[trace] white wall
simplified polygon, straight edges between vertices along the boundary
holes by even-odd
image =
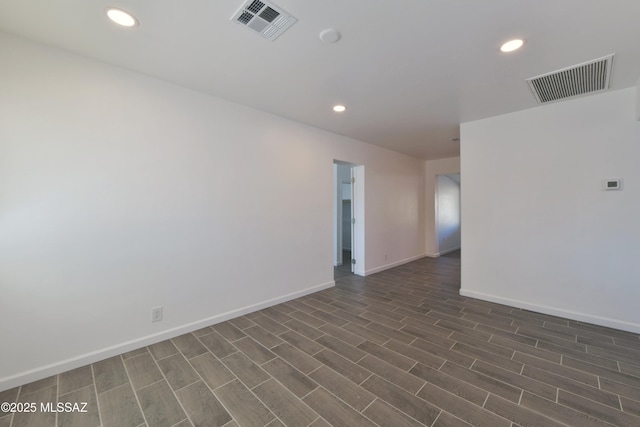
[[[462,285],[461,294],[640,333],[640,262],[640,166],[640,123],[634,120],[634,88],[557,103],[462,125],[461,167],[464,184],[462,191]],[[624,179],[624,191],[602,191],[602,181],[608,178]]]
[[[437,213],[438,254],[444,254],[461,248],[461,226],[460,203],[460,183],[447,175],[438,175],[437,180],[436,207]]]
[[[431,257],[436,257],[440,256],[437,229],[437,217],[436,200],[438,176],[456,173],[460,173],[460,157],[455,157],[429,161],[425,161],[425,196],[424,200],[425,206],[425,229],[424,233],[425,237],[426,254]]]
[[[383,267],[384,250],[400,259],[420,256],[424,253],[423,220],[424,175],[422,161],[74,55],[0,33],[0,224],[0,390],[125,351],[298,295],[333,285],[332,251],[333,233],[333,159],[366,165],[366,267],[373,269]],[[164,321],[150,323],[150,309],[164,305]],[[389,248],[387,229],[394,229],[393,246]]]

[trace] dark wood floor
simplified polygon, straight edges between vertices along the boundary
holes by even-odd
[[[342,264],[335,267],[334,270],[334,279],[336,280],[345,278],[354,274],[351,272],[352,266],[351,261],[352,259],[350,250],[343,250],[342,259]]]
[[[453,254],[435,259],[427,258],[364,278],[348,274],[338,278],[336,287],[47,379],[0,393],[0,401],[45,402],[89,402],[87,414],[0,414],[0,427],[38,426],[152,426],[368,426],[547,426],[640,426],[640,339],[638,335],[466,298],[459,295],[460,259]]]

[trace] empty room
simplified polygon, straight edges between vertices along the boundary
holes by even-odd
[[[640,2],[633,0],[395,0],[306,1],[294,0],[187,0],[176,2],[142,0],[4,0],[0,4],[0,427],[469,426],[640,426],[640,119]]]

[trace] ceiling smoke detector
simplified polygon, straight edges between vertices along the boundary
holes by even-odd
[[[539,76],[527,79],[530,88],[538,103],[544,104],[576,97],[605,91],[609,89],[610,78],[614,54],[607,56]]]
[[[273,41],[276,39],[294,24],[297,22],[297,19],[272,3],[261,0],[247,0],[230,19],[254,31],[259,34],[264,38]]]
[[[341,36],[340,32],[335,29],[331,28],[327,28],[319,33],[319,37],[321,41],[328,44],[335,43],[340,40]]]

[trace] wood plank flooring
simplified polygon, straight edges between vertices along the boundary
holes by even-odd
[[[427,258],[365,278],[340,273],[336,287],[65,373],[0,393],[0,402],[36,402],[39,409],[34,413],[0,413],[0,427],[47,426],[117,427],[258,426],[487,426],[491,427],[536,426],[640,426],[640,335],[629,333],[466,298],[459,295],[460,257],[456,253],[436,259]],[[75,413],[39,411],[41,402],[87,402],[86,413]]]

